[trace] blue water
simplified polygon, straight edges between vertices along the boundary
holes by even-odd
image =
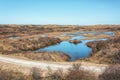
[[[105,34],[110,36],[114,36],[115,35],[114,32],[96,32],[92,31],[88,31],[86,32],[79,32],[76,34],[87,34],[91,33],[95,35]]]
[[[86,43],[90,41],[85,40],[83,41],[81,42],[83,43],[75,44],[69,43],[68,41],[64,41],[59,44],[55,45],[40,49],[39,50],[39,51],[43,50],[41,51],[55,51],[62,52],[68,54],[71,58],[72,61],[76,60],[76,59],[88,57],[90,52],[92,51],[92,49],[86,46]]]
[[[68,39],[68,41],[62,41],[61,43],[54,45],[43,48],[41,48],[38,50],[37,51],[37,52],[42,51],[54,52],[54,51],[58,52],[62,52],[69,55],[71,57],[71,61],[78,60],[76,59],[84,58],[88,57],[92,50],[92,49],[86,46],[86,43],[91,41],[95,41],[95,40],[91,39],[93,40],[80,40],[83,42],[76,44],[70,43]],[[103,34],[109,35],[110,36],[114,36],[114,33],[112,32],[75,32],[77,33],[64,34],[60,36],[71,36],[71,39],[70,40],[78,39],[79,40],[84,38],[86,37],[79,35],[82,34],[87,34],[92,33],[96,35]],[[105,38],[101,38],[103,39],[96,39],[97,42],[99,40],[108,40]]]
[[[71,40],[75,40],[75,39],[79,40],[84,38],[86,37],[82,36],[78,35],[80,36],[75,36],[71,37],[70,41]]]
[[[22,37],[19,36],[15,36],[17,37],[9,37],[9,39],[17,39]]]
[[[105,32],[104,34],[112,36],[116,35],[113,33],[115,32]]]

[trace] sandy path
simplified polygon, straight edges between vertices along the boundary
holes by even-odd
[[[42,69],[48,69],[49,66],[52,70],[62,69],[64,70],[68,70],[67,69],[72,67],[72,64],[70,64],[66,63],[68,64],[63,63],[65,64],[59,63],[54,63],[40,62],[33,61],[25,60],[14,58],[12,58],[4,56],[0,56],[0,61],[2,62],[14,64],[26,67],[34,67]],[[89,71],[96,72],[100,74],[105,70],[106,66],[102,66],[90,65],[86,65],[82,64],[81,67],[81,68]]]

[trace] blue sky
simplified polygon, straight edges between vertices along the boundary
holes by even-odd
[[[120,0],[0,0],[0,24],[63,24],[86,25],[103,24],[120,24]]]

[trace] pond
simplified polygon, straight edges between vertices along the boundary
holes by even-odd
[[[71,58],[72,62],[73,61],[77,59],[82,58],[89,56],[88,52],[89,54],[91,52],[91,48],[87,47],[86,44],[86,43],[90,41],[82,41],[82,43],[77,44],[73,44],[68,41],[64,41],[59,44],[51,46],[45,48],[39,49],[39,51],[43,50],[44,51],[55,51],[62,52],[68,54]]]
[[[19,36],[13,36],[9,37],[9,39],[17,39],[22,37]]]
[[[62,52],[69,55],[71,57],[71,61],[75,61],[75,60],[88,57],[92,50],[92,49],[85,44],[88,42],[89,42],[97,40],[108,40],[105,38],[101,38],[103,39],[98,39],[92,40],[94,39],[88,40],[81,40],[81,43],[75,44],[69,42],[69,40],[67,41],[62,41],[61,43],[54,45],[43,48],[41,48],[38,50],[37,51],[37,52],[42,51],[47,51],[52,52],[57,51],[58,52]],[[75,39],[79,40],[84,38],[86,37],[79,35],[82,34],[87,34],[84,32],[79,32],[81,33],[68,34],[64,34],[61,36],[71,36],[70,40],[74,40]],[[106,33],[108,32],[106,32],[101,34],[106,34],[110,36],[113,36],[113,33],[111,32]],[[92,33],[97,35],[101,33],[93,32],[86,32],[88,33]]]

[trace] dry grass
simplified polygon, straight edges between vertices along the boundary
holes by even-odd
[[[24,75],[30,75],[30,69],[32,68],[28,67],[24,67],[20,65],[12,64],[10,63],[0,62],[0,69],[3,70],[12,70],[14,72],[19,72],[23,74]]]
[[[32,36],[36,35],[44,34],[46,33],[50,35],[48,36],[54,37],[67,32],[74,32],[79,31],[77,32],[84,31],[111,31],[118,35],[120,34],[120,25],[102,25],[88,26],[68,25],[64,26],[66,25],[0,25],[0,49],[0,53],[4,53],[6,54],[10,53],[12,55],[19,56],[25,57],[33,60],[52,61],[68,61],[69,59],[67,55],[56,53],[39,53],[41,54],[28,53],[27,50],[33,50],[50,45],[55,44],[60,42],[59,40],[51,38],[40,38],[37,36],[37,39]],[[83,70],[78,68],[80,65],[75,66],[68,71],[68,74],[64,75],[63,74],[62,70],[59,70],[54,73],[52,73],[50,77],[45,78],[41,78],[41,77],[40,73],[39,75],[37,74],[42,72],[38,72],[38,69],[32,69],[32,74],[28,76],[23,74],[29,74],[31,73],[30,69],[26,68],[21,67],[23,66],[18,65],[2,63],[0,61],[0,67],[3,69],[0,69],[0,80],[97,80],[93,73],[89,72]],[[108,41],[101,41],[90,43],[89,42],[89,46],[93,48],[93,52],[88,60],[89,61],[93,61],[99,63],[119,64],[120,64],[120,40],[119,36]],[[99,78],[99,80],[118,80],[120,79],[119,68],[108,68]],[[13,37],[11,36],[19,36],[23,37],[23,39],[19,39],[13,40],[8,39],[9,37]],[[100,37],[109,37],[105,35],[100,35],[93,38]],[[65,40],[69,38],[70,37],[61,37],[62,40]],[[95,35],[90,34],[89,35],[85,35],[91,37]],[[24,54],[20,51],[20,53],[19,50],[23,50],[25,51]],[[18,54],[19,51],[20,54]],[[14,69],[13,70],[13,71],[10,70]]]
[[[29,75],[25,75],[22,73],[18,71],[19,72],[14,71],[11,69],[1,69],[0,67],[0,80],[97,80],[97,79],[94,75],[93,73],[86,71],[85,71],[81,69],[79,69],[80,65],[74,65],[73,68],[71,68],[69,69],[67,74],[63,73],[63,71],[64,70],[60,69],[54,72],[49,68],[48,69],[48,75],[50,75],[46,77],[42,77],[43,71],[37,68],[34,68],[30,69],[30,71]]]
[[[58,70],[54,72],[49,68],[48,69],[49,74],[48,72],[48,75],[50,76],[41,79],[46,80],[98,80],[96,76],[91,72],[83,70],[84,69],[80,69],[80,65],[78,64],[74,64],[72,68],[69,68],[67,73],[65,74],[62,69],[58,69]],[[36,74],[37,72],[38,71],[35,72]],[[35,75],[37,76],[38,74]]]
[[[15,56],[19,57],[26,58],[33,60],[41,61],[54,62],[63,62],[70,61],[70,57],[66,54],[58,52],[44,52],[38,53],[28,52],[24,52],[24,53],[10,54],[13,55],[15,58]]]
[[[103,72],[104,73],[99,76],[100,80],[120,80],[120,66],[116,66],[118,65],[114,66],[110,66]]]
[[[80,65],[79,64],[75,64],[74,63],[73,68],[70,68],[67,75],[65,76],[65,80],[97,80],[97,77],[95,76],[96,75],[91,72],[83,70],[85,69],[80,68]]]
[[[87,26],[71,25],[0,25],[0,34],[1,38],[0,36],[1,39],[6,38],[13,36],[25,36],[34,35],[46,33],[61,32],[69,32],[84,31],[116,31],[120,30],[120,25],[99,25]]]
[[[118,36],[114,37],[109,40],[105,41],[100,41],[90,42],[86,44],[93,49],[91,54],[89,58],[88,57],[88,62],[90,60],[98,63],[102,63],[115,64],[120,64],[120,48],[119,50],[120,46],[120,37]]]
[[[119,80],[120,78],[120,66],[110,66],[107,68],[106,69],[101,75],[97,76],[95,76],[95,74],[91,72],[85,70],[81,68],[80,69],[80,64],[74,64],[72,68],[69,68],[67,73],[64,73],[62,69],[60,69],[54,72],[49,68],[48,67],[48,72],[46,78],[44,75],[44,77],[42,76],[43,72],[43,70],[36,68],[32,68],[28,69],[30,70],[28,75],[26,75],[22,73],[21,74],[21,70],[19,71],[15,71],[11,69],[13,68],[9,69],[11,68],[4,69],[0,67],[0,80]],[[25,71],[24,69],[23,71]]]
[[[0,68],[0,80],[32,80],[32,78],[28,76],[21,74],[23,73],[18,72],[14,72],[10,70],[1,70]]]
[[[61,40],[57,38],[43,37],[37,37],[33,38],[25,38],[19,39],[13,42],[12,42],[8,44],[12,44],[10,45],[18,49],[19,50],[27,51],[30,50],[35,50],[39,48],[45,47],[51,45],[56,44],[61,42]]]

